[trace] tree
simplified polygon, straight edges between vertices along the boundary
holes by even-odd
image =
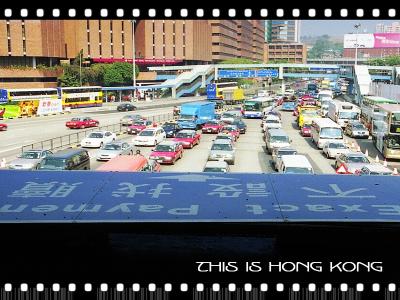
[[[375,58],[368,60],[368,64],[370,65],[381,66],[399,66],[400,64],[400,56],[398,55],[392,55],[394,56],[389,56],[381,58]]]
[[[133,76],[132,74],[133,68],[132,64],[128,63],[114,63],[112,64],[107,66],[105,69],[103,80],[105,86],[106,86],[132,85]],[[135,64],[135,76],[137,76],[139,72],[138,68]]]
[[[80,86],[79,69],[80,68],[75,65],[66,65],[68,66],[64,66],[64,71],[62,75],[58,78],[58,85],[64,87],[73,87]]]

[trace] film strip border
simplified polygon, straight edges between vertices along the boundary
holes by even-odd
[[[159,291],[168,292],[191,293],[219,292],[260,293],[269,293],[283,293],[287,292],[291,293],[302,292],[318,293],[322,292],[331,293],[343,292],[354,293],[392,293],[400,296],[400,286],[394,283],[381,284],[377,283],[366,284],[362,283],[352,284],[342,283],[336,286],[329,283],[318,285],[314,283],[302,284],[297,283],[289,284],[280,283],[270,284],[265,283],[255,284],[247,283],[238,285],[234,283],[226,284],[222,284],[216,283],[209,285],[201,283],[190,285],[186,283],[174,284],[169,283],[159,284],[154,283],[142,284],[136,283],[129,285],[119,283],[111,285],[106,283],[96,284],[80,284],[70,283],[66,286],[56,283],[46,286],[42,283],[32,284],[22,283],[18,285],[7,283],[0,289],[0,298],[5,299],[3,296],[13,292],[28,292],[32,291],[37,292],[60,292],[65,293],[84,292],[88,293],[95,292],[99,293],[112,292],[155,292]]]
[[[15,9],[9,8],[5,8],[0,11],[0,18],[13,19],[73,19],[115,19],[121,18],[130,19],[134,18],[147,19],[166,19],[170,18],[179,19],[244,19],[248,18],[257,19],[278,19],[282,18],[289,19],[371,19],[398,18],[400,15],[400,11],[394,8],[370,8],[298,8],[287,9],[285,8],[264,8],[256,9],[246,8],[242,9],[234,8],[228,8],[224,9],[216,8],[165,8],[161,9],[155,8],[131,8],[133,9],[119,8],[112,9],[106,8],[100,8],[96,9],[90,8],[37,8],[33,9],[23,8]]]

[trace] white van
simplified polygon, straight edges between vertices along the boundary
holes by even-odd
[[[281,129],[269,129],[266,135],[265,134],[266,143],[266,147],[269,153],[271,154],[273,149],[276,148],[289,147],[291,141],[289,137],[285,131]]]
[[[314,171],[312,166],[308,159],[303,155],[283,155],[281,158],[281,163],[279,166],[278,171],[279,173],[294,174],[314,174]]]
[[[343,142],[343,131],[341,127],[335,122],[328,118],[317,118],[312,121],[311,128],[311,139],[316,145],[318,149],[322,149],[326,142]]]

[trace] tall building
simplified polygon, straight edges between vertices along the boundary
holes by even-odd
[[[272,44],[265,44],[264,49],[264,62],[267,63],[281,62],[298,63],[306,63],[307,55],[307,48],[305,44],[297,43],[276,43]]]
[[[385,25],[381,23],[377,24],[376,27],[376,33],[400,33],[400,22],[396,21],[397,22],[394,22],[390,25]]]
[[[252,33],[253,41],[252,45],[253,47],[253,60],[259,61],[263,61],[264,51],[264,34],[265,26],[264,21],[260,20],[254,20],[252,21],[253,29],[253,35]]]
[[[265,30],[265,42],[267,43],[271,43],[272,39],[272,20],[266,20],[265,23],[264,32]]]
[[[281,42],[286,43],[291,42],[296,43],[300,42],[300,21],[298,20],[272,20],[271,23],[271,43],[279,43]]]

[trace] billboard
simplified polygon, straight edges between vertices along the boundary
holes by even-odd
[[[221,69],[219,70],[218,71],[218,77],[221,78],[247,78],[266,77],[278,77],[278,70],[272,69],[249,70],[229,70]]]
[[[400,47],[400,33],[376,33],[374,34],[344,34],[344,48],[359,48],[395,48]]]

